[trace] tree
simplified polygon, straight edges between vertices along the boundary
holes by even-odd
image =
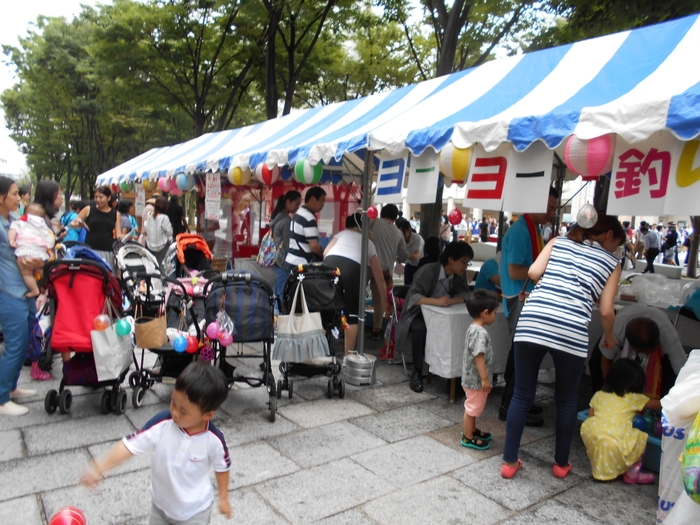
[[[691,216],[690,218],[693,231],[690,241],[690,245],[688,248],[688,255],[686,260],[687,268],[687,277],[692,278],[697,278],[698,252],[700,249],[700,216]]]

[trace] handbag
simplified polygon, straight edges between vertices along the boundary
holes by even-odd
[[[106,381],[115,379],[120,377],[123,372],[128,369],[132,361],[132,342],[130,336],[119,336],[116,331],[116,325],[113,323],[104,330],[93,330],[90,332],[96,371],[98,381]],[[114,309],[109,299],[106,299],[103,311],[113,319],[115,318]]]
[[[166,318],[163,311],[163,306],[159,309],[158,314],[155,318],[144,316],[140,304],[137,308],[137,315],[140,315],[135,319],[134,328],[135,342],[137,347],[144,349],[154,349],[163,346],[167,341],[166,327],[167,328]]]
[[[330,355],[330,350],[323,326],[320,312],[309,312],[304,292],[303,283],[299,283],[295,292],[290,315],[279,315],[277,327],[278,334],[274,347],[272,358],[283,362],[302,363],[309,362],[316,358]],[[301,291],[302,313],[295,313],[300,289]]]
[[[271,267],[276,263],[277,257],[277,250],[272,235],[272,230],[269,230],[263,237],[261,241],[256,261],[258,265],[266,267]]]

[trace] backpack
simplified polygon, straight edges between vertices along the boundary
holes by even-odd
[[[129,218],[132,230],[131,236],[134,237],[138,237],[138,232],[137,234],[138,226],[136,219],[133,216],[129,215]]]
[[[272,230],[269,230],[263,237],[260,244],[258,255],[256,261],[258,265],[266,267],[271,267],[276,263],[277,257],[277,250],[272,235]]]

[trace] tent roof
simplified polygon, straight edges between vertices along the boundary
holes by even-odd
[[[398,152],[407,148],[417,156],[429,147],[439,150],[449,141],[462,148],[479,142],[489,151],[508,141],[520,152],[539,139],[553,149],[572,133],[585,139],[615,132],[630,143],[639,142],[659,130],[668,130],[682,140],[690,140],[700,134],[700,68],[695,66],[700,45],[700,14],[685,18],[532,53],[492,61],[478,67],[364,98],[308,109],[246,127],[204,135],[179,145],[153,149],[97,177],[100,184],[122,181],[228,169],[235,166],[253,168],[264,161],[268,166],[293,164],[305,157],[312,163],[338,161],[345,156],[356,156],[366,149]]]

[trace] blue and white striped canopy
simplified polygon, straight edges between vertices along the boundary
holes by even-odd
[[[263,162],[270,166],[291,166],[304,157],[312,163],[338,161],[371,150],[387,150],[394,154],[406,149],[419,156],[427,147],[438,151],[450,141],[462,149],[479,142],[488,152],[508,141],[520,152],[538,139],[554,149],[573,133],[585,140],[613,132],[631,143],[640,142],[659,130],[667,130],[684,141],[700,134],[700,18],[695,15],[669,22],[527,54],[493,61],[472,69],[368,97],[300,111],[243,128],[207,134],[184,143],[147,152],[98,176],[98,184],[161,177],[255,166]]]

